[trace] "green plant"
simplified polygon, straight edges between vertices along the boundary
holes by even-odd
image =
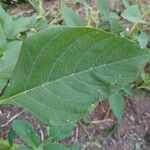
[[[68,135],[72,130],[74,126],[70,125],[65,127],[65,125],[62,130],[60,128],[59,136],[58,136],[57,132],[57,127],[52,127],[50,128],[48,140],[44,141],[42,141],[41,142],[40,137],[36,131],[34,131],[32,125],[25,121],[17,119],[13,121],[12,126],[9,132],[8,139],[8,141],[9,142],[0,140],[0,148],[3,149],[1,148],[12,150],[45,150],[43,149],[49,150],[51,149],[56,150],[60,149],[67,150],[79,150],[79,146],[77,145],[70,145],[70,147],[67,147],[63,145],[58,143],[57,140],[60,140],[63,136],[63,138],[68,136]],[[14,140],[16,136],[17,134],[26,144],[26,146],[18,145],[14,144]],[[56,135],[57,133],[57,137]]]

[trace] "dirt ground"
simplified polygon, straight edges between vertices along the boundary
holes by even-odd
[[[126,105],[123,117],[121,121],[117,130],[109,137],[104,136],[104,129],[112,127],[116,124],[115,118],[111,111],[107,101],[106,100],[100,103],[99,104],[92,113],[89,114],[92,121],[89,125],[85,125],[85,124],[80,122],[76,126],[74,130],[69,137],[60,142],[67,144],[71,144],[76,143],[80,145],[82,150],[150,150],[150,93],[145,93],[146,95],[143,101],[136,96],[125,97],[125,103]],[[7,134],[12,122],[16,118],[18,118],[26,120],[31,123],[38,132],[42,140],[43,140],[47,137],[46,132],[46,127],[32,116],[20,108],[10,105],[0,106],[0,138],[7,139]],[[35,12],[30,5],[24,5],[20,4],[17,6],[12,6],[10,9],[11,12],[15,14],[23,13],[30,14]],[[54,7],[60,4],[53,2],[44,3],[46,8],[50,8]],[[18,138],[16,138],[16,143],[22,143],[22,141]],[[115,0],[111,0],[112,6],[115,2]],[[147,0],[144,2],[148,2]]]

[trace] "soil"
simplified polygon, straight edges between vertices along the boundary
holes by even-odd
[[[91,119],[91,123],[87,125],[84,123],[78,122],[74,130],[68,138],[64,139],[61,143],[70,144],[76,143],[80,145],[82,150],[150,150],[150,96],[146,95],[143,101],[136,96],[129,96],[125,97],[125,109],[123,117],[119,124],[119,125],[115,132],[110,136],[106,137],[104,133],[104,129],[109,128],[113,128],[116,124],[116,120],[111,110],[107,100],[105,100],[98,104],[94,111],[89,114],[89,116]],[[7,139],[8,132],[14,119],[19,118],[27,121],[31,123],[34,127],[34,128],[39,134],[42,140],[47,139],[46,126],[40,122],[35,118],[20,108],[12,105],[4,105],[0,107],[0,138]],[[33,9],[30,5],[26,4],[19,4],[16,6],[12,6],[8,9],[14,14],[28,14],[35,13]],[[52,8],[60,4],[55,1],[44,2],[46,9]],[[17,137],[15,142],[20,144],[24,142]],[[111,0],[113,6],[116,0]],[[147,0],[144,1],[148,2]]]

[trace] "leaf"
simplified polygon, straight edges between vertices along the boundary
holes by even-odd
[[[62,139],[68,137],[70,133],[71,133],[75,126],[75,124],[69,124],[65,125],[53,126],[50,127],[50,132],[49,130],[50,134],[49,132],[50,137],[54,138],[55,140]]]
[[[17,150],[17,149],[19,145],[13,145],[10,149],[10,146],[8,142],[8,141],[0,139],[0,150],[9,150],[7,149],[12,150]]]
[[[6,39],[6,37],[3,31],[3,29],[1,25],[1,22],[0,25],[0,52],[1,54],[4,50],[5,52]]]
[[[130,7],[129,1],[127,0],[123,0],[123,3],[126,8]]]
[[[149,36],[144,32],[141,32],[139,36],[138,37],[138,43],[140,44],[141,48],[146,48],[149,40]]]
[[[6,51],[4,53],[3,57],[0,58],[0,93],[7,83],[7,82],[11,75],[17,61],[19,54],[21,48],[22,42],[18,41],[15,41],[7,43],[6,47]]]
[[[133,91],[131,87],[129,86],[131,85],[128,85],[122,88],[122,90],[127,94],[131,96],[132,94],[133,96]]]
[[[39,135],[35,132],[30,124],[25,121],[17,119],[18,120],[13,121],[12,127],[15,132],[19,135],[19,137],[25,141],[26,141],[26,143],[30,146],[34,148],[39,146],[40,144],[40,139]]]
[[[84,26],[85,24],[81,17],[71,8],[64,6],[66,7],[62,7],[61,10],[62,16],[66,25],[71,26]]]
[[[137,44],[121,37],[98,29],[78,27],[51,27],[51,28],[36,34],[27,39],[23,44],[20,54],[19,59],[9,84],[4,94],[0,98],[0,104],[14,104],[24,108],[46,124],[49,125],[61,125],[75,122],[84,116],[88,112],[94,109],[97,103],[104,98],[111,96],[123,87],[134,80],[150,57],[149,51],[144,49],[140,49]]]
[[[12,17],[6,13],[6,12],[1,6],[0,4],[0,23],[1,23],[4,30],[4,33],[7,35],[9,35],[11,31],[13,22]]]
[[[107,20],[109,20],[109,16],[110,14],[108,5],[108,1],[106,0],[95,0],[96,4],[98,7],[100,11],[104,16],[106,19]]]
[[[13,128],[10,128],[8,135],[8,141],[11,147],[13,144],[13,142],[16,135],[15,130],[14,132]]]
[[[12,32],[14,33],[12,34],[16,34],[19,33],[24,32],[32,28],[33,28],[34,25],[36,21],[36,16],[34,15],[35,16],[27,17],[20,17],[15,20],[14,20]]]
[[[124,110],[124,100],[122,94],[121,96],[118,92],[109,97],[109,102],[112,109],[114,113],[118,120],[121,120]]]
[[[8,142],[4,140],[0,139],[0,148],[3,150],[7,149],[6,150],[10,147],[10,146]]]
[[[22,42],[18,41],[14,41],[9,43],[6,45],[6,52],[5,50],[4,55],[1,59],[0,57],[0,79],[4,79],[8,80],[10,77],[15,66],[16,62],[18,58],[18,57],[21,47]]]
[[[138,5],[133,5],[128,7],[127,7],[125,11],[121,14],[122,17],[127,20],[135,23],[145,23],[145,22],[142,18],[141,13],[139,9]]]

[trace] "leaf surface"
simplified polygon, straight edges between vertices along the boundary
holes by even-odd
[[[109,97],[109,101],[111,108],[113,111],[118,120],[121,120],[124,110],[124,100],[122,95],[118,92]]]
[[[83,20],[80,16],[79,14],[78,14],[71,8],[65,6],[61,8],[61,10],[62,16],[66,25],[71,26],[84,26],[85,24]]]
[[[142,16],[139,8],[138,5],[131,5],[133,6],[128,6],[125,11],[121,14],[122,17],[127,20],[135,23],[145,23],[145,22],[142,18]]]
[[[30,146],[35,148],[39,146],[40,144],[40,138],[38,134],[34,131],[32,125],[25,121],[17,119],[17,120],[14,121],[12,125],[13,130],[19,135],[19,137],[25,141],[26,141],[26,143]]]
[[[20,54],[19,59],[9,85],[0,100],[0,104],[10,103],[15,104],[24,108],[45,123],[53,125],[60,125],[76,121],[82,117],[96,106],[99,101],[106,97],[109,97],[118,91],[123,87],[134,80],[141,70],[147,61],[150,55],[149,51],[144,49],[140,49],[138,45],[132,42],[113,34],[105,32],[104,31],[90,28],[76,27],[53,27],[49,29],[36,34],[28,39],[24,42]]]

